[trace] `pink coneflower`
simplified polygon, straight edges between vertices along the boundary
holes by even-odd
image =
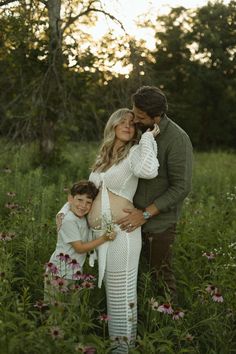
[[[1,232],[0,235],[0,240],[5,241],[11,241],[14,237],[15,239],[16,234],[13,232]]]
[[[75,352],[76,351],[88,354],[92,354],[96,353],[96,349],[95,348],[90,346],[86,346],[80,343],[78,343],[75,348]]]
[[[69,262],[71,259],[69,255],[67,254],[65,254],[64,257],[65,262]]]
[[[70,256],[67,254],[61,253],[56,256],[60,261],[63,261],[67,263],[70,259],[71,260]]]
[[[78,291],[82,289],[81,288],[80,285],[76,284],[72,284],[70,287],[70,290],[74,291]]]
[[[64,253],[58,253],[60,254],[56,255],[56,259],[57,257],[60,261],[64,261]]]
[[[7,233],[1,232],[0,235],[0,240],[3,241],[9,241],[10,240],[7,235]]]
[[[149,301],[150,306],[151,304],[152,310],[157,311],[158,309],[159,304],[158,303],[155,298],[152,297]]]
[[[19,204],[15,203],[7,203],[6,202],[5,207],[12,210],[14,209],[18,209],[19,208]]]
[[[210,260],[214,259],[216,255],[212,252],[205,252],[201,255],[207,258],[209,260]]]
[[[96,353],[96,349],[93,347],[89,346],[85,346],[83,350],[83,353],[89,354],[93,354]]]
[[[210,294],[213,294],[215,292],[216,288],[214,285],[209,284],[206,288],[205,290]]]
[[[188,332],[185,338],[187,338],[185,339],[191,342],[194,340],[194,336],[193,336],[189,333]]]
[[[43,311],[47,309],[48,309],[48,304],[45,303],[41,300],[40,300],[36,302],[34,306],[35,308],[41,311]]]
[[[157,311],[168,314],[173,314],[174,310],[172,308],[171,304],[167,303],[164,304],[159,306],[157,310]]]
[[[50,304],[50,305],[55,307],[58,308],[63,308],[64,307],[64,303],[57,301],[52,301]]]
[[[88,281],[84,281],[81,285],[82,288],[90,288],[91,289],[95,287],[94,283]]]
[[[72,259],[68,264],[73,270],[78,269],[80,269],[81,268],[79,263],[78,263],[76,259]]]
[[[10,197],[15,197],[16,195],[16,193],[14,192],[7,192],[6,195]]]
[[[73,279],[75,280],[79,280],[84,279],[84,275],[80,273],[82,272],[78,271],[80,270],[76,271],[73,275]]]
[[[96,281],[96,277],[90,274],[84,274],[84,280],[87,281]]]
[[[11,173],[13,171],[9,168],[7,167],[3,169],[3,172],[7,173]]]
[[[52,327],[50,329],[50,333],[52,337],[54,340],[63,338],[64,336],[64,332],[57,326]]]
[[[184,312],[180,310],[175,310],[173,313],[172,319],[175,320],[177,320],[184,317]]]
[[[66,279],[58,277],[55,277],[57,278],[51,280],[51,285],[52,285],[58,288],[59,291],[63,292],[67,292],[68,290],[67,284],[68,286],[68,281]]]
[[[224,302],[223,297],[220,292],[217,291],[217,288],[216,291],[215,291],[213,296],[212,297],[213,301],[217,302],[221,302],[222,304],[223,300]]]
[[[58,269],[56,265],[51,262],[49,262],[45,264],[46,270],[48,273],[54,274],[58,274]]]
[[[108,315],[104,314],[103,314],[99,316],[99,320],[102,322],[103,322],[107,323],[108,321],[109,319],[110,321],[110,317]]]

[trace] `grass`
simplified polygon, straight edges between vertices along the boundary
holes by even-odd
[[[93,352],[91,348],[96,348],[96,353],[110,353],[106,321],[99,320],[99,316],[106,311],[105,304],[104,289],[83,289],[78,293],[73,294],[70,306],[63,300],[48,307],[43,302],[43,284],[44,264],[48,261],[55,246],[56,229],[55,224],[55,215],[66,199],[65,189],[78,179],[87,178],[90,166],[96,153],[96,146],[88,144],[81,145],[75,144],[66,148],[60,168],[54,165],[46,169],[35,167],[35,156],[37,152],[34,146],[11,146],[10,150],[5,152],[1,141],[3,152],[0,157],[0,208],[1,212],[0,227],[1,238],[0,243],[0,346],[2,354],[72,353]],[[141,267],[138,284],[139,310],[138,336],[136,346],[130,353],[178,353],[223,354],[236,353],[236,179],[235,153],[226,152],[195,153],[193,191],[186,200],[178,228],[178,238],[174,248],[174,267],[177,280],[179,305],[185,316],[178,320],[173,320],[172,316],[157,311],[153,303],[157,302],[159,306],[168,300],[155,296],[150,274]],[[218,294],[218,299],[223,298],[223,302],[215,302],[208,286]],[[87,264],[85,271],[96,275],[97,269],[90,269]],[[9,241],[3,240],[5,236]]]

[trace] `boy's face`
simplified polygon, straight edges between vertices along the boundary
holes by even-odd
[[[72,212],[77,216],[81,218],[87,214],[90,210],[92,205],[93,199],[88,196],[86,195],[88,194],[78,194],[73,197],[72,195],[69,195],[68,200]]]

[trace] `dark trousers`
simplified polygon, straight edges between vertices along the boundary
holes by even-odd
[[[170,294],[174,298],[176,298],[176,284],[175,279],[172,268],[172,247],[176,237],[176,225],[174,225],[169,228],[163,232],[159,233],[153,233],[147,232],[142,234],[143,241],[142,254],[148,262],[150,269],[157,285],[159,295],[165,295],[166,292]]]

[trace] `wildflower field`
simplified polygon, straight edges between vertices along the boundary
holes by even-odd
[[[68,187],[77,180],[88,177],[89,169],[96,152],[96,146],[88,145],[72,145],[66,150],[62,159],[55,165],[43,170],[35,167],[35,147],[12,146],[7,149],[1,141],[0,170],[0,309],[0,354],[79,353],[101,354],[110,353],[110,345],[107,330],[107,321],[104,290],[96,288],[97,269],[86,264],[84,277],[78,280],[77,285],[70,289],[70,293],[62,291],[60,299],[49,305],[43,298],[43,287],[45,267],[55,246],[56,238],[55,215],[67,198]],[[141,260],[138,285],[139,316],[138,335],[135,349],[130,349],[130,353],[168,354],[177,353],[223,354],[236,353],[236,157],[234,152],[195,153],[193,189],[186,201],[178,229],[178,237],[174,247],[174,265],[178,289],[178,307],[165,298],[156,295],[150,274]],[[57,282],[56,286],[65,288],[66,284]]]

